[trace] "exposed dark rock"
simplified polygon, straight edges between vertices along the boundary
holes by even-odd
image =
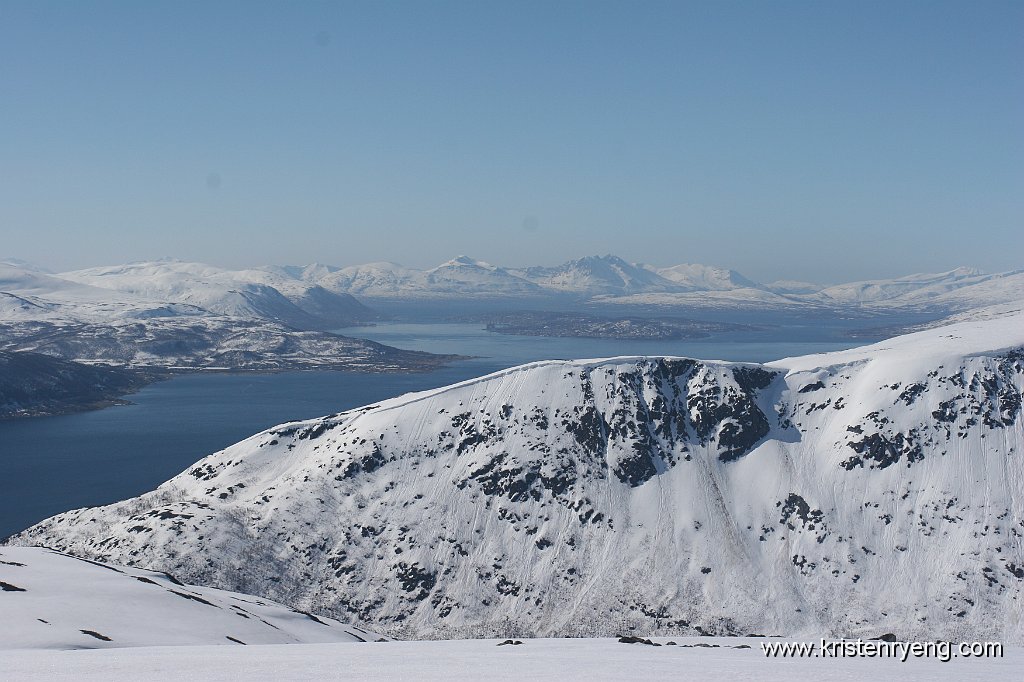
[[[618,640],[620,643],[635,644],[643,644],[655,646],[661,646],[661,644],[651,641],[653,640],[632,636],[619,636]]]
[[[912,430],[907,435],[896,433],[890,436],[880,433],[871,434],[858,441],[852,441],[846,444],[859,455],[848,459],[841,464],[843,468],[850,470],[856,467],[863,467],[866,462],[871,469],[884,469],[905,459],[908,465],[924,458],[923,449],[915,437],[916,433]]]
[[[112,639],[95,631],[83,629],[79,631],[83,634],[90,636],[99,640],[108,642],[113,641]]]

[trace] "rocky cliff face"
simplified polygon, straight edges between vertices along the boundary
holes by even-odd
[[[436,391],[414,394],[323,419],[281,425],[212,455],[151,493],[108,507],[72,511],[46,521],[11,539],[17,544],[45,544],[80,556],[169,571],[192,582],[263,595],[306,610],[364,621],[392,634],[418,636],[613,634],[628,630],[657,633],[873,635],[892,631],[903,637],[1021,640],[1024,510],[1022,387],[1024,383],[1024,319],[1019,313],[914,334],[854,351],[789,359],[763,366],[672,358],[641,358],[535,363]]]

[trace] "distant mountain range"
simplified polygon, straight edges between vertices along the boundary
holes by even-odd
[[[109,317],[113,313],[130,318],[193,315],[218,315],[275,322],[299,329],[332,329],[373,320],[378,314],[362,303],[435,300],[444,301],[506,299],[650,306],[689,308],[811,307],[834,309],[853,308],[870,310],[923,309],[952,312],[1024,298],[1024,269],[991,275],[972,268],[826,286],[788,280],[761,284],[727,268],[685,263],[660,269],[609,255],[580,258],[554,267],[504,268],[462,255],[430,269],[412,269],[394,263],[380,262],[339,268],[318,263],[304,266],[270,266],[237,270],[172,260],[154,261],[49,274],[25,264],[0,263],[0,319],[15,317],[35,318],[56,313],[93,319]]]
[[[385,262],[339,268],[321,265],[271,269],[337,294],[349,294],[369,302],[394,300],[539,299],[563,298],[594,303],[689,308],[813,307],[835,309],[849,308],[885,310],[901,309],[957,311],[1024,298],[1024,269],[990,275],[967,267],[942,273],[916,274],[885,280],[871,280],[828,286],[785,280],[762,285],[731,269],[695,264],[684,264],[663,268],[628,262],[614,255],[585,257],[554,267],[504,268],[462,255],[431,269],[419,270]]]

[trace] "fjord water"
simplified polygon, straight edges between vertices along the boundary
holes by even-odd
[[[133,404],[71,415],[0,422],[0,539],[52,515],[74,508],[106,504],[150,490],[204,456],[278,423],[335,413],[405,393],[442,386],[533,360],[606,357],[628,355],[678,355],[708,359],[762,362],[795,355],[836,350],[871,341],[844,339],[837,330],[818,327],[777,329],[740,339],[724,337],[698,341],[675,341],[550,338],[500,335],[484,331],[479,324],[391,324],[341,331],[402,348],[477,356],[432,372],[416,374],[375,374],[331,371],[264,374],[201,374],[185,375],[146,387],[129,398]]]

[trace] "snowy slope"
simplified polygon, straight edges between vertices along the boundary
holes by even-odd
[[[955,658],[946,663],[937,658],[843,658],[766,658],[759,639],[706,639],[658,638],[656,646],[621,643],[613,639],[524,639],[519,646],[499,646],[496,640],[389,642],[371,645],[349,644],[274,645],[255,647],[166,647],[72,651],[13,651],[4,653],[4,671],[14,680],[112,681],[189,680],[248,682],[252,680],[350,680],[360,682],[406,680],[422,682],[537,681],[700,680],[704,682],[823,680],[896,680],[906,682],[1013,680],[1024,664],[1024,648],[1006,647],[1002,658]]]
[[[395,263],[387,262],[376,262],[367,264],[346,267],[321,275],[313,275],[315,283],[333,292],[345,292],[364,297],[387,296],[404,293],[416,289],[415,279],[418,272]]]
[[[147,646],[311,643],[377,641],[380,635],[327,618],[318,618],[260,598],[208,588],[185,585],[165,574],[82,560],[44,548],[0,547],[0,650],[23,649],[87,649]]]
[[[919,273],[893,279],[860,281],[836,285],[821,290],[821,296],[833,301],[848,303],[866,303],[892,299],[906,295],[911,295],[926,289],[937,287],[944,291],[975,281],[984,275],[979,270],[961,267],[948,272],[938,273]]]
[[[421,637],[503,634],[513,627],[523,634],[609,635],[626,628],[668,633],[726,634],[819,632],[855,636],[890,631],[904,637],[1024,640],[1022,613],[1024,501],[1022,390],[1024,383],[1024,314],[1016,312],[925,331],[855,350],[789,359],[764,366],[664,358],[539,362],[431,392],[413,394],[328,418],[282,425],[212,455],[150,493],[124,503],[60,514],[13,538],[13,543],[43,543],[78,555],[167,570],[198,583],[263,595],[304,609],[359,619],[396,634]]]
[[[967,309],[1024,298],[1024,269],[996,274],[988,274],[972,268],[962,267],[948,272],[916,274],[890,280],[875,280],[843,284],[825,288],[809,297],[819,301],[829,303],[898,307],[942,306],[953,309]]]
[[[151,298],[130,292],[116,291],[69,279],[60,275],[51,275],[35,269],[0,263],[0,322],[54,321],[103,322],[115,319],[147,319],[155,316],[186,317],[208,314],[204,309],[189,305],[168,302],[159,298]]]

